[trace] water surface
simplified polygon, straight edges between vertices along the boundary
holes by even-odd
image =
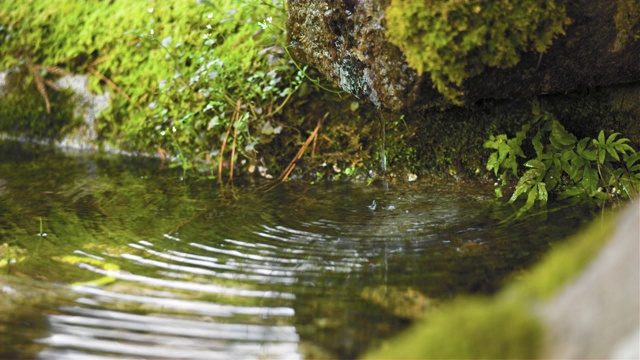
[[[506,279],[529,266],[551,246],[591,218],[591,212],[570,206],[503,226],[499,221],[509,215],[491,206],[492,188],[464,183],[395,182],[310,184],[289,182],[266,193],[250,183],[222,189],[212,181],[180,178],[180,174],[163,168],[156,160],[117,159],[86,153],[68,155],[49,148],[6,142],[0,144],[0,245],[0,265],[0,358],[180,358],[189,359],[272,358],[352,358],[406,327],[417,310],[426,310],[461,293],[494,293]]]

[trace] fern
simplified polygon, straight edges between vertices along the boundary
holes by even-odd
[[[640,185],[640,156],[629,143],[629,139],[622,137],[617,132],[606,136],[603,130],[593,139],[587,137],[579,140],[565,128],[552,114],[541,110],[538,102],[534,100],[532,122],[523,126],[513,139],[504,134],[492,136],[484,143],[484,147],[494,150],[490,155],[486,166],[487,170],[492,171],[500,179],[496,192],[497,197],[502,197],[504,189],[510,178],[516,178],[517,182],[508,202],[513,203],[525,196],[527,201],[518,209],[516,217],[528,211],[537,203],[544,206],[549,198],[549,194],[557,194],[559,198],[582,197],[595,200],[599,204],[621,198],[629,198],[637,196]],[[523,151],[523,143],[528,140],[533,132],[530,142],[535,154],[528,156]]]

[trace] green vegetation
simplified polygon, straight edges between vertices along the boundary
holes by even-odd
[[[349,177],[361,179],[378,172],[384,162],[388,175],[409,173],[425,176],[485,177],[483,141],[492,134],[513,134],[530,120],[528,104],[489,101],[469,108],[454,108],[447,111],[416,111],[393,115],[358,102],[349,95],[337,95],[323,88],[313,70],[290,61],[285,46],[285,5],[281,0],[144,2],[58,0],[55,7],[41,0],[0,3],[0,69],[13,69],[7,79],[26,91],[4,94],[0,108],[0,131],[38,138],[61,138],[80,122],[73,116],[68,93],[47,86],[59,76],[70,73],[90,74],[90,86],[93,92],[110,91],[113,103],[94,123],[101,142],[116,148],[141,153],[155,153],[184,170],[203,169],[221,181],[222,172],[240,171],[269,177],[288,169],[292,178],[337,180]],[[479,2],[475,8],[463,7],[460,2],[432,2],[428,11],[438,13],[427,25],[436,27],[450,44],[460,42],[459,48],[428,48],[436,66],[444,65],[439,77],[444,87],[458,92],[456,83],[488,66],[504,66],[516,62],[523,51],[540,48],[560,32],[566,20],[562,3],[556,1],[535,5],[518,31],[508,32],[502,27],[524,15],[515,13],[504,18],[503,9],[490,2]],[[615,106],[607,91],[595,91],[543,102],[571,133],[592,137],[591,129],[618,129],[635,144],[640,143],[640,134],[629,133],[630,124],[637,119],[637,87]],[[411,8],[405,15],[421,17],[424,2],[393,2],[387,13],[398,16],[398,9]],[[487,28],[483,23],[501,18],[500,26]],[[299,157],[295,153],[311,138],[307,151]],[[530,3],[523,1],[511,4],[514,11]],[[417,26],[407,30],[437,36]],[[325,113],[330,113],[314,136],[317,125]],[[405,42],[421,47],[422,37]],[[486,44],[477,39],[485,31]]]
[[[541,110],[538,101],[533,101],[533,120],[526,124],[511,138],[504,134],[492,136],[484,144],[485,148],[493,149],[486,166],[491,171],[501,180],[496,192],[498,198],[503,196],[503,187],[508,184],[508,177],[512,175],[519,180],[509,201],[513,203],[522,195],[526,195],[527,201],[518,211],[517,216],[533,208],[536,200],[545,205],[551,192],[563,197],[583,197],[593,199],[600,203],[617,198],[632,198],[638,195],[640,187],[640,155],[630,146],[628,138],[618,138],[620,133],[613,133],[606,137],[602,129],[596,139],[586,137],[580,140],[566,130],[562,124],[551,114]],[[522,147],[531,134],[534,134],[530,141],[536,156],[526,155]],[[523,165],[519,159],[526,159]],[[522,171],[522,166],[529,169]]]
[[[407,331],[382,349],[365,357],[369,359],[490,359],[494,358],[509,359],[524,359],[537,357],[542,343],[542,328],[536,319],[526,311],[526,307],[511,302],[496,306],[486,299],[476,298],[465,298],[446,305],[428,317],[428,325],[412,331]]]
[[[146,152],[159,152],[161,156],[178,157],[180,167],[187,169],[206,162],[212,170],[243,158],[258,162],[258,148],[272,141],[283,130],[277,116],[303,80],[303,71],[294,66],[284,51],[284,5],[282,1],[171,1],[149,2],[59,0],[55,5],[44,1],[29,0],[18,2],[3,2],[0,6],[0,54],[0,68],[28,68],[33,77],[42,96],[32,99],[48,107],[48,94],[57,94],[50,89],[45,91],[45,83],[64,73],[91,74],[91,91],[102,92],[104,87],[114,94],[112,107],[97,124],[97,129],[102,138],[121,148]],[[21,119],[32,115],[24,113],[13,117]],[[3,128],[9,128],[12,124],[3,124]]]
[[[72,94],[66,90],[51,92],[50,99],[52,103],[49,115],[46,111],[46,105],[40,96],[34,84],[35,80],[24,71],[12,71],[7,74],[5,81],[13,86],[16,90],[2,95],[2,106],[0,106],[0,132],[6,132],[16,136],[22,136],[37,139],[57,139],[63,136],[79,123],[79,119],[74,118]]]
[[[508,68],[518,64],[522,52],[532,50],[543,54],[557,35],[564,33],[564,26],[569,23],[563,0],[552,0],[538,1],[532,0],[502,1],[498,2],[489,0],[471,2],[465,1],[452,1],[392,0],[385,12],[388,27],[387,34],[390,41],[402,50],[409,65],[419,73],[428,72],[435,87],[449,100],[457,103],[464,94],[460,88],[465,80],[481,73],[487,67]]]
[[[617,11],[614,19],[618,32],[613,49],[615,51],[619,51],[625,48],[626,44],[630,41],[636,41],[640,40],[640,29],[636,28],[640,20],[640,3],[634,0],[617,0]]]

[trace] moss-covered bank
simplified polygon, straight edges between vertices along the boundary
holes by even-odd
[[[440,111],[408,112],[404,114],[387,114],[387,158],[392,168],[404,167],[409,171],[422,175],[431,174],[441,176],[452,174],[465,178],[485,179],[488,175],[485,168],[488,151],[481,146],[489,136],[504,133],[514,136],[522,125],[532,121],[532,102],[527,100],[499,101],[487,100],[470,107],[458,108]],[[587,89],[577,93],[544,96],[538,98],[542,109],[551,113],[572,133],[579,137],[595,137],[600,129],[604,129],[607,133],[620,132],[631,140],[633,147],[637,149],[640,142],[640,128],[637,124],[640,114],[640,85],[635,84],[609,88]]]
[[[530,50],[543,54],[557,35],[564,34],[564,27],[570,23],[565,7],[565,2],[552,0],[542,1],[521,0],[508,2],[478,1],[474,3],[450,1],[401,1],[393,0],[385,12],[388,27],[387,34],[390,41],[401,49],[405,55],[407,63],[420,74],[427,71],[436,89],[449,100],[456,102],[463,92],[458,89],[465,80],[483,72],[486,67],[505,68],[512,67],[520,61],[521,54]]]
[[[540,316],[536,314],[536,309],[544,302],[548,300],[576,278],[595,257],[603,246],[610,240],[614,225],[618,222],[616,218],[609,215],[606,220],[598,219],[585,229],[554,249],[536,266],[516,278],[513,282],[492,298],[460,298],[429,313],[409,330],[366,355],[367,359],[410,358],[500,359],[515,358],[544,358],[548,330]]]
[[[113,104],[95,123],[100,141],[120,149],[153,154],[174,159],[172,165],[187,169],[206,169],[206,174],[217,177],[235,167],[235,176],[248,173],[275,176],[286,167],[323,117],[329,113],[312,143],[290,176],[311,180],[377,176],[385,170],[389,177],[432,176],[494,181],[485,166],[489,152],[481,146],[489,136],[502,133],[512,136],[525,123],[531,121],[531,100],[502,101],[486,100],[464,108],[396,113],[379,110],[344,93],[326,91],[327,86],[314,71],[292,61],[285,50],[284,18],[287,11],[282,1],[203,1],[198,4],[183,2],[131,3],[122,1],[81,3],[66,0],[53,7],[44,1],[30,0],[21,2],[3,2],[0,7],[0,35],[5,39],[0,46],[0,68],[19,68],[21,92],[2,96],[0,129],[15,135],[56,137],[76,124],[63,94],[45,85],[60,76],[60,72],[83,73],[91,76],[90,87],[95,92],[110,90]],[[615,88],[586,88],[576,93],[540,97],[541,108],[554,114],[567,129],[579,137],[595,137],[601,128],[610,133],[617,131],[630,139],[635,149],[640,142],[640,128],[636,125],[640,114],[640,86],[629,85]],[[49,114],[38,85],[44,86],[52,104]],[[558,23],[548,29],[550,37],[562,22],[561,9],[555,6]],[[45,83],[39,83],[33,71],[27,69],[36,69]]]

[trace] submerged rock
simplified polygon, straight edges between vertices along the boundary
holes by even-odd
[[[432,300],[420,292],[411,288],[406,288],[384,285],[373,287],[365,287],[361,293],[361,297],[366,301],[374,305],[382,308],[387,312],[401,318],[410,319],[418,319],[424,316],[426,312],[430,310],[434,305]]]

